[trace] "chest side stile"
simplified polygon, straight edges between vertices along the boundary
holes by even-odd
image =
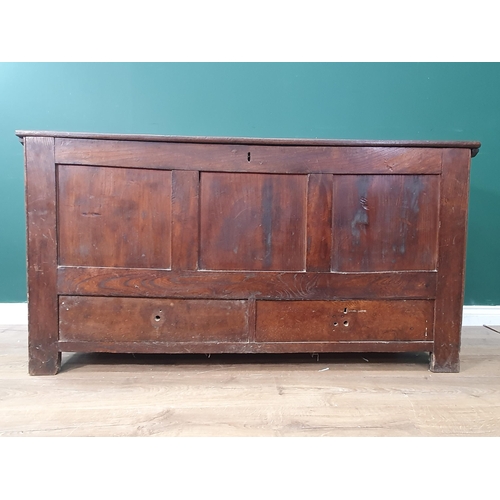
[[[34,375],[54,375],[60,370],[61,354],[58,347],[58,309],[56,284],[57,280],[57,229],[56,206],[56,171],[54,157],[54,139],[50,137],[26,137],[24,145],[25,149],[27,248],[28,308],[29,354],[29,374]]]

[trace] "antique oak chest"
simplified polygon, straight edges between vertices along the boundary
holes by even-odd
[[[62,352],[194,353],[376,352],[429,351],[432,372],[458,372],[459,361],[470,159],[481,145],[473,142],[348,141],[113,135],[18,131],[25,148],[28,260],[29,370],[32,375],[57,374]]]

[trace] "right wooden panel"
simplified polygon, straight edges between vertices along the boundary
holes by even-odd
[[[437,263],[438,214],[439,198],[439,175],[339,175],[334,177],[333,210],[333,238],[332,271],[357,272],[415,270],[435,270]]]
[[[433,314],[434,301],[418,300],[411,301],[399,300],[388,301],[370,300],[347,301],[257,301],[256,326],[256,341],[261,342],[301,342],[324,341],[419,341],[432,340]]]

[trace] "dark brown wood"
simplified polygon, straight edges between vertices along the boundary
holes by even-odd
[[[307,271],[330,271],[332,256],[332,206],[333,184],[333,175],[327,174],[309,174],[307,202],[307,246],[306,267]]]
[[[432,301],[376,300],[371,301],[360,300],[356,301],[257,301],[257,313],[256,340],[260,342],[343,341],[425,341],[432,340],[434,305]]]
[[[213,342],[226,341],[239,342],[248,341],[248,311],[247,300],[198,300],[123,298],[113,297],[80,297],[64,296],[59,299],[59,329],[60,339],[64,341],[139,342],[147,341],[194,342]]]
[[[46,131],[19,131],[15,134],[22,139],[27,136],[44,137],[109,140],[161,142],[233,144],[266,145],[295,145],[320,146],[397,147],[458,148],[479,149],[482,144],[477,141],[439,141],[417,140],[348,140],[289,138],[265,138],[241,137],[182,136],[164,135],[130,134],[80,133],[76,132]]]
[[[437,272],[335,273],[250,272],[187,272],[173,272],[157,270],[89,268],[79,268],[63,267],[58,270],[58,294],[69,295],[156,297],[240,299],[254,296],[258,299],[302,300],[330,300],[346,298],[431,299],[435,297]]]
[[[171,171],[140,170],[125,168],[114,168],[71,166],[59,166],[58,188],[59,261],[61,265],[146,268],[170,268],[171,187]]]
[[[448,149],[443,151],[443,171],[441,187],[440,210],[439,255],[435,326],[435,341],[431,359],[430,369],[434,372],[449,373],[458,372],[460,368],[459,359],[464,283],[467,222],[467,213],[469,190],[469,178],[470,150]]]
[[[27,240],[28,308],[29,350],[29,374],[34,375],[52,375],[57,373],[60,367],[61,357],[58,346],[58,310],[56,290],[57,249],[56,202],[56,177],[54,161],[54,139],[49,137],[27,137],[25,153],[26,181]]]
[[[378,175],[364,176],[343,175],[334,177],[334,244],[336,248],[333,257],[332,268],[339,271],[351,271],[435,270],[437,263],[437,250],[439,187],[440,175],[398,175],[382,176]]]
[[[104,141],[85,139],[56,139],[56,162],[62,164],[97,165],[122,167],[175,170],[196,170],[220,172],[252,172],[285,174],[327,173],[348,174],[439,174],[441,170],[441,150],[433,148],[369,147],[280,146],[182,143],[118,141],[108,140]]]
[[[294,353],[349,352],[408,352],[431,351],[433,343],[424,341],[402,342],[398,341],[388,342],[373,341],[321,342],[265,342],[259,343],[235,342],[109,342],[59,341],[59,348],[64,352],[95,352],[160,354],[165,353],[177,354],[198,353],[208,354],[225,353],[243,354],[264,353]]]
[[[255,342],[256,330],[256,301],[254,297],[250,297],[248,300],[248,340],[253,343]]]
[[[172,171],[172,269],[177,270],[198,270],[199,246],[199,171]]]
[[[283,175],[223,173],[203,173],[201,174],[200,215],[200,268],[208,270],[275,270],[298,271],[305,269],[306,193],[307,185],[307,175]]]
[[[30,373],[56,373],[62,351],[201,353],[368,352],[431,351],[433,371],[457,371],[462,307],[469,162],[479,142],[353,141],[136,136],[34,132],[19,132],[25,143],[27,180],[29,305],[30,315]]]

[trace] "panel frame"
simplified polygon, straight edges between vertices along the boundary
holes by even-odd
[[[57,265],[58,253],[57,230],[57,205],[56,171],[54,157],[54,139],[49,137],[25,137],[25,160],[27,232],[28,329],[29,375],[54,375],[59,371],[61,363],[61,354],[58,343]]]
[[[456,373],[460,371],[460,359],[461,333],[465,276],[465,268],[470,170],[471,151],[464,149],[443,149],[443,167],[439,213],[440,224],[438,262],[438,275],[436,297],[434,345],[431,353],[430,370],[437,373]]]
[[[434,342],[416,341],[407,342],[387,341],[343,342],[339,341],[333,342],[268,342],[264,343],[240,342],[236,343],[220,342],[200,342],[196,343],[168,342],[90,342],[58,341],[58,347],[63,351],[77,352],[144,353],[169,354],[224,354],[293,353],[322,353],[379,352],[414,352],[431,351]]]
[[[231,298],[241,299],[251,297],[258,299],[303,300],[329,300],[345,298],[354,299],[372,298],[433,299],[436,295],[437,271],[421,272],[337,273],[310,272],[232,271],[180,271],[129,269],[59,267],[57,288],[58,294],[69,295],[93,295],[104,296],[206,298],[211,297],[222,299]]]
[[[428,147],[355,146],[289,145],[271,145],[157,142],[61,138],[55,138],[55,161],[59,164],[90,165],[171,170],[196,170],[210,172],[236,172],[282,174],[332,173],[339,174],[400,174],[441,173],[441,154],[439,149]]]
[[[332,271],[332,258],[334,246],[333,241],[333,210],[334,174],[309,174],[308,179],[307,206],[307,219],[306,236],[307,240],[306,249],[306,270],[310,272],[328,272]]]
[[[175,271],[184,270],[188,270],[195,271],[199,269],[200,239],[200,172],[187,170],[186,171],[176,170],[172,170],[171,219],[172,223],[171,232],[171,270]]]

